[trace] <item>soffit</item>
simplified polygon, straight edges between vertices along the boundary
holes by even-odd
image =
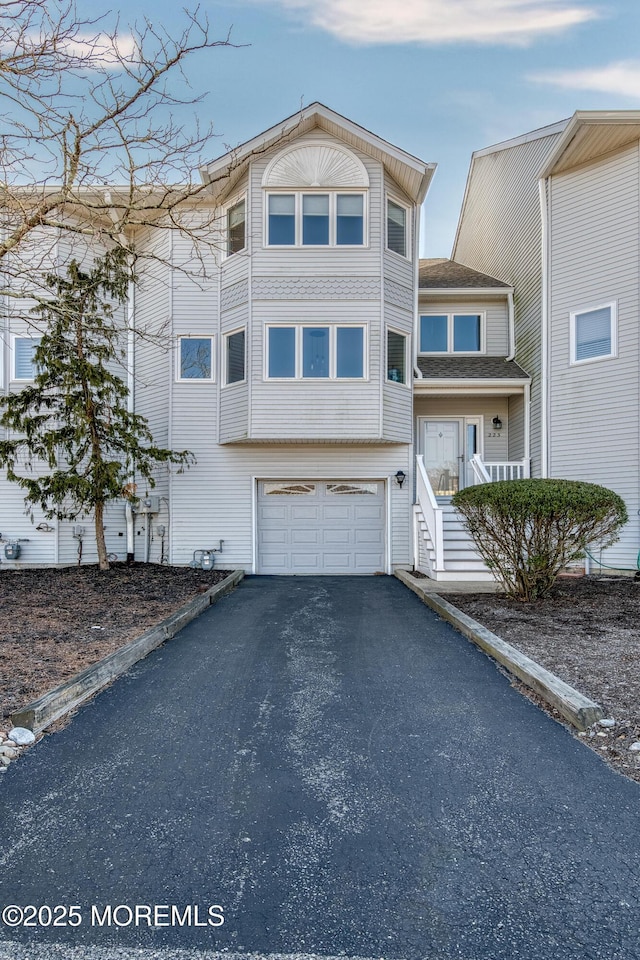
[[[554,175],[591,162],[620,150],[640,140],[640,111],[605,112],[579,112],[574,115],[540,173],[541,178]]]

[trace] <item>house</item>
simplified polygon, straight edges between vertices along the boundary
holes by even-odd
[[[554,469],[586,471],[585,480],[600,475],[578,457],[562,454],[562,438],[568,431],[576,448],[583,408],[593,416],[603,394],[582,398],[575,379],[598,367],[591,356],[569,364],[572,380],[563,394],[563,371],[546,364],[544,293],[552,279],[540,266],[542,244],[548,247],[547,222],[562,210],[540,209],[538,175],[542,164],[571,162],[566,122],[474,155],[453,260],[419,260],[419,214],[435,168],[316,102],[200,170],[206,188],[199,202],[219,227],[218,250],[197,250],[189,234],[143,228],[134,237],[143,263],[123,321],[150,334],[130,344],[128,377],[131,407],[148,419],[158,445],[193,451],[197,463],[184,474],[158,467],[155,489],[138,488],[138,505],[110,504],[105,523],[108,548],[115,557],[181,564],[211,562],[260,574],[375,574],[415,566],[438,581],[491,578],[451,504],[452,494],[468,484],[545,474],[546,457]],[[2,480],[0,526],[4,539],[23,539],[21,558],[4,565],[69,563],[96,560],[89,525],[24,517],[20,490]],[[565,332],[583,348],[584,328],[600,323],[608,305],[620,336],[631,337],[633,304],[622,305],[623,290],[581,299],[579,271]],[[31,377],[32,333],[6,310],[2,384],[13,391]],[[68,237],[57,239],[57,262],[62,265],[72,252]],[[575,420],[549,430],[549,408]],[[572,268],[569,238],[565,265],[553,281],[567,283]],[[603,251],[587,272],[593,277],[610,262]],[[593,466],[598,456],[591,442],[582,449]],[[612,430],[600,413],[597,436]],[[616,412],[621,411],[622,380],[617,380]],[[544,180],[548,189],[558,169],[550,166]],[[568,302],[565,289],[553,310]],[[559,318],[557,352],[562,352]]]
[[[629,516],[618,543],[603,552],[594,543],[590,561],[592,568],[636,569],[640,546],[640,410],[639,241],[640,113],[636,111],[578,111],[571,119],[474,153],[452,257],[475,269],[490,272],[513,285],[515,293],[515,359],[531,376],[531,475],[586,480],[611,488],[625,500]]]

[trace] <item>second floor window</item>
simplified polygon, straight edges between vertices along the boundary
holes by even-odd
[[[241,251],[246,248],[246,201],[243,199],[228,209],[227,214],[227,254],[230,255]]]
[[[420,321],[419,352],[424,353],[477,353],[482,352],[483,327],[481,314],[442,314],[440,315],[421,315]]]
[[[365,379],[365,332],[362,326],[332,326],[292,325],[288,326],[275,326],[267,328],[267,345],[268,349],[267,376],[271,379]]]
[[[272,246],[363,246],[365,242],[365,206],[363,194],[321,193],[297,193],[269,194],[267,198],[267,245]]]

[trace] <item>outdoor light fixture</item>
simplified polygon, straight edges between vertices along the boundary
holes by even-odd
[[[497,431],[501,430],[503,426],[503,423],[499,416],[495,416],[492,421],[494,429]]]
[[[401,489],[406,477],[405,472],[399,469],[395,475],[395,479]]]

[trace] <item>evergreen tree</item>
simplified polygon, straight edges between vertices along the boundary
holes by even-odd
[[[188,451],[177,452],[155,446],[146,418],[128,410],[128,387],[116,371],[119,364],[126,371],[126,333],[118,312],[126,301],[131,274],[124,249],[116,248],[84,270],[75,260],[70,263],[65,277],[49,273],[45,279],[52,298],[34,308],[42,338],[34,351],[35,374],[33,384],[0,399],[0,424],[9,430],[8,438],[0,442],[0,465],[6,467],[7,477],[24,488],[26,507],[39,506],[47,518],[74,519],[93,513],[100,570],[110,568],[104,534],[104,511],[106,503],[128,496],[132,472],[154,486],[153,470],[158,463],[176,464],[182,469],[195,459]]]

